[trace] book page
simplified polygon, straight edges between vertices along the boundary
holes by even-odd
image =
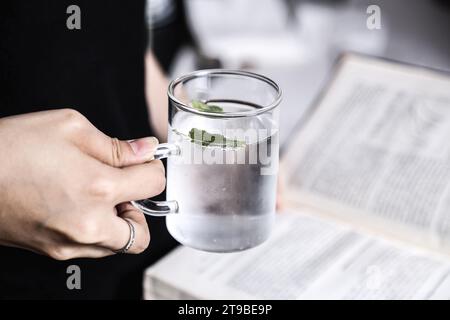
[[[316,207],[322,212],[370,229],[434,248],[441,248],[450,244],[450,77],[432,71],[371,58],[349,55],[344,58],[336,75],[310,118],[292,141],[282,162],[284,169],[289,175],[287,186],[288,199],[292,204]]]
[[[237,253],[221,254],[203,252],[181,246],[146,271],[144,283],[146,299],[366,299],[370,298],[377,299],[450,299],[450,264],[439,256],[415,249],[392,244],[380,239],[359,234],[346,226],[328,222],[312,214],[285,212],[278,215],[275,232],[267,242],[256,248]]]

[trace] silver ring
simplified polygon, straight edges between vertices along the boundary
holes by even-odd
[[[129,239],[127,243],[123,248],[116,251],[114,252],[119,253],[126,253],[131,248],[135,241],[135,237],[136,233],[135,228],[132,222],[125,218],[124,219],[127,223],[129,225],[130,231],[130,235]]]

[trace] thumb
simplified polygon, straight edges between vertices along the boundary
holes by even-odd
[[[92,135],[87,139],[80,139],[84,142],[81,147],[87,154],[108,165],[119,168],[144,163],[153,160],[154,154],[159,142],[155,137],[147,137],[129,141],[125,141],[102,134]]]
[[[127,141],[123,141],[116,138],[111,138],[110,141],[109,152],[104,153],[105,157],[101,159],[109,165],[115,167],[123,167],[142,163],[147,162],[153,159],[154,153],[158,145],[158,140],[154,137],[147,137],[134,140]],[[109,153],[110,156],[106,156]]]
[[[159,142],[156,137],[147,137],[134,140],[125,141],[110,137],[99,130],[90,123],[82,129],[82,130],[78,131],[74,141],[84,152],[106,164],[115,167],[123,167],[137,164],[141,164],[153,160],[153,156]]]

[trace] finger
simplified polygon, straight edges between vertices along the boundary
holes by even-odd
[[[109,249],[98,246],[90,245],[81,245],[77,246],[74,246],[69,249],[73,249],[74,253],[75,253],[73,258],[100,258],[110,256],[115,254],[117,253]]]
[[[127,141],[120,140],[116,138],[112,138],[103,133],[90,123],[89,123],[83,127],[83,129],[78,132],[74,142],[86,153],[106,164],[115,167],[123,167],[146,162],[152,160],[154,152],[158,144],[158,140],[154,137],[148,137]]]
[[[128,167],[120,169],[115,169],[116,173],[113,177],[115,179],[114,198],[117,204],[128,201],[146,199],[160,194],[165,188],[165,170],[161,160],[154,160],[148,163]]]
[[[51,250],[46,251],[42,253],[51,257],[57,260],[66,260],[78,258],[99,258],[109,256],[116,253],[111,250],[100,246],[88,244],[82,244],[64,243],[59,245]]]
[[[130,227],[126,219],[133,224],[135,231],[135,240],[133,244],[127,252],[131,254],[137,254],[143,252],[148,246],[150,242],[150,234],[145,217],[142,212],[133,207],[130,203],[124,203],[117,206],[118,215],[111,219],[109,224],[107,240],[101,243],[102,246],[111,250],[116,251],[123,249],[129,241],[131,232]]]

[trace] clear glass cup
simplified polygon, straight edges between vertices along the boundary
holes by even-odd
[[[171,82],[168,89],[169,111],[168,143],[159,145],[154,158],[159,159],[168,157],[167,166],[167,197],[170,201],[157,202],[147,199],[132,202],[135,206],[150,215],[166,215],[166,225],[171,235],[182,244],[198,249],[213,252],[233,252],[253,247],[263,242],[269,237],[275,217],[275,212],[279,149],[278,136],[278,107],[281,101],[281,90],[275,82],[261,75],[249,72],[229,70],[213,69],[197,71],[183,76]]]

